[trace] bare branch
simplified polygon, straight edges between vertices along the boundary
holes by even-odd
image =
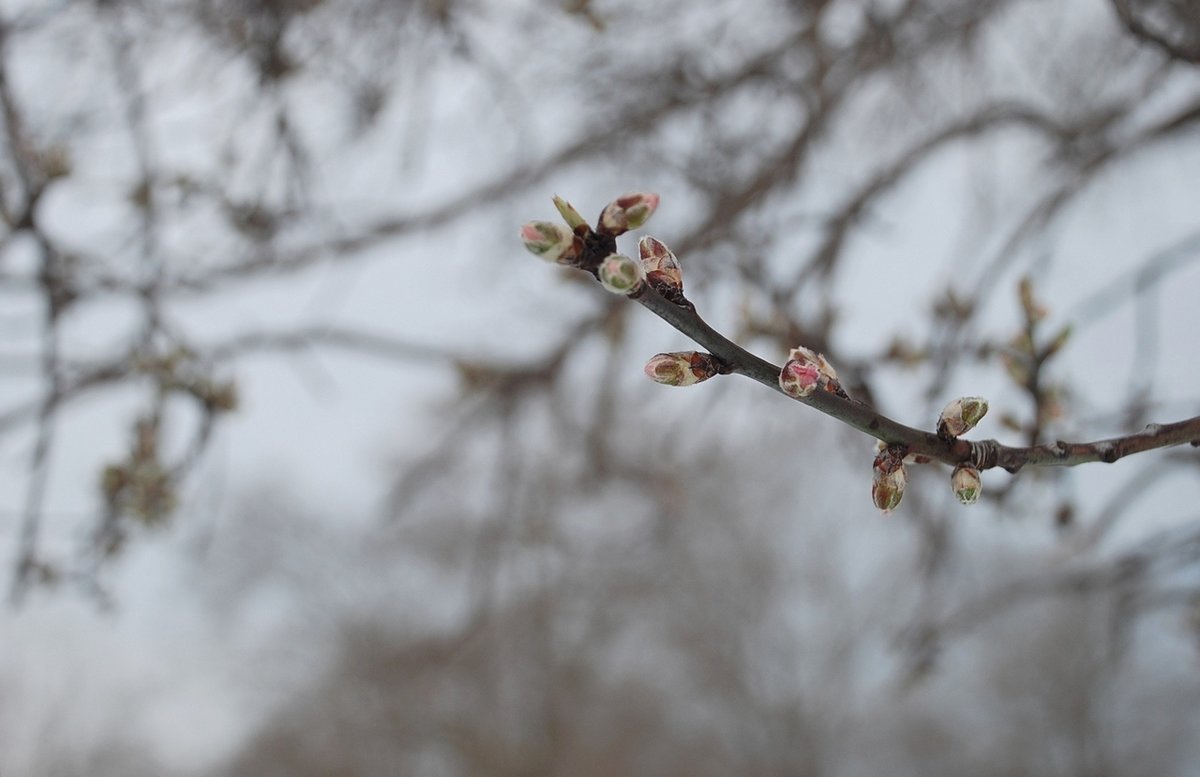
[[[1093,462],[1113,462],[1130,454],[1188,443],[1200,447],[1200,417],[1163,425],[1152,424],[1142,431],[1131,435],[1083,443],[1056,442],[1032,447],[1008,447],[995,440],[972,442],[960,439],[944,440],[934,433],[908,427],[881,414],[865,404],[825,391],[817,391],[807,397],[793,398],[887,444],[904,446],[910,454],[924,456],[947,464],[970,463],[981,469],[1000,467],[1014,473],[1025,466],[1072,466]],[[780,367],[755,356],[714,330],[691,308],[672,303],[647,286],[633,298],[723,361],[733,373],[744,375],[782,394],[779,384]]]

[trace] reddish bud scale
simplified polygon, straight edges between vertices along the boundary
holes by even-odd
[[[639,242],[639,255],[646,273],[648,284],[659,293],[669,298],[681,296],[683,288],[683,282],[681,268],[676,256],[665,244],[653,237],[645,236]]]

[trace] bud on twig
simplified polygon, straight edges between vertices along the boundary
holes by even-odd
[[[779,381],[784,393],[794,397],[807,397],[819,387],[843,397],[846,395],[840,384],[836,371],[823,355],[805,347],[799,346],[791,350],[787,361],[781,371]]]
[[[574,207],[568,202],[555,194],[553,201],[556,208],[571,229],[578,233],[582,227],[586,230],[590,230],[588,223]]]
[[[527,250],[546,261],[568,264],[582,252],[582,241],[573,232],[562,225],[550,222],[536,221],[525,224],[521,229],[520,236]]]
[[[682,296],[683,282],[680,264],[676,256],[665,244],[653,237],[645,236],[639,242],[639,253],[648,283],[655,291],[668,298],[673,300]]]
[[[886,514],[895,509],[901,502],[906,484],[906,472],[903,460],[906,451],[903,446],[891,446],[879,452],[875,458],[873,468],[872,499],[875,506]]]
[[[603,260],[597,270],[597,276],[604,288],[613,293],[625,295],[633,294],[641,289],[645,277],[642,265],[627,256],[613,253]]]
[[[779,384],[783,392],[791,397],[802,398],[811,395],[816,389],[820,382],[820,372],[816,363],[806,359],[791,359],[784,364],[779,377]]]
[[[624,195],[609,203],[602,211],[599,223],[599,231],[615,237],[641,226],[646,222],[656,209],[659,203],[658,194],[637,192]]]
[[[985,399],[978,397],[963,397],[952,401],[946,405],[939,416],[937,427],[937,432],[940,437],[947,439],[958,437],[975,427],[988,411],[988,404]]]
[[[954,468],[951,478],[952,489],[960,502],[965,505],[973,504],[977,501],[981,493],[982,483],[979,471],[970,464],[960,463]]]
[[[647,362],[644,369],[646,375],[657,383],[673,386],[689,386],[703,381],[721,372],[722,365],[713,355],[701,352],[690,351],[657,354]]]

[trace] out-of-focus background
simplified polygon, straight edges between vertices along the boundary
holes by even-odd
[[[552,218],[555,192],[591,216],[624,191],[657,191],[663,203],[645,228],[679,254],[689,295],[715,327],[773,362],[800,343],[827,353],[852,393],[906,424],[930,429],[948,399],[982,394],[993,408],[976,434],[1014,444],[1109,437],[1199,413],[1200,173],[1200,6],[1193,0],[659,0],[5,0],[0,3],[0,496],[0,775],[1090,775],[1193,775],[1200,766],[1200,459],[1190,446],[1065,471],[985,472],[982,503],[958,506],[941,465],[915,467],[901,508],[883,517],[870,504],[872,440],[739,377],[676,390],[645,381],[643,360],[690,344],[661,321],[572,272],[537,262],[516,239],[521,222]]]

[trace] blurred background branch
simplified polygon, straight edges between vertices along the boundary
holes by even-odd
[[[563,192],[591,218],[618,191],[659,191],[665,203],[651,228],[676,251],[707,322],[772,363],[800,343],[828,355],[849,393],[903,424],[927,429],[950,398],[986,395],[993,409],[978,433],[1006,443],[1127,436],[1152,420],[1200,414],[1194,353],[1200,82],[1193,55],[1195,3],[1104,0],[749,0],[725,3],[523,0],[205,0],[165,3],[11,0],[0,3],[0,544],[11,564],[11,606],[0,621],[0,774],[177,774],[1190,774],[1200,706],[1195,450],[1151,453],[1114,465],[985,477],[984,501],[967,511],[955,504],[942,469],[914,470],[903,506],[888,520],[874,514],[863,437],[742,381],[711,381],[682,393],[645,382],[640,365],[688,343],[611,296],[529,260],[513,230]]]

